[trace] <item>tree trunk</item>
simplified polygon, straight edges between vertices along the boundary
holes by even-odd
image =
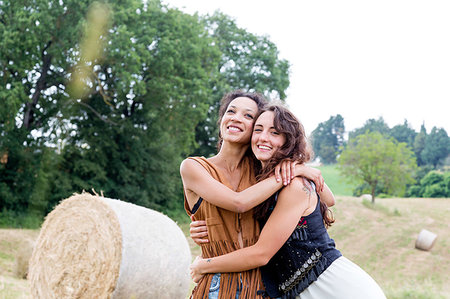
[[[373,185],[371,190],[372,200],[372,204],[375,204],[375,193],[376,185],[377,184]]]
[[[29,130],[34,120],[33,117],[35,108],[41,95],[41,91],[45,89],[47,75],[50,68],[51,60],[51,56],[45,53],[47,48],[50,46],[51,42],[49,42],[42,52],[42,57],[43,63],[38,81],[37,80],[35,91],[32,96],[31,101],[27,103],[24,116],[23,127]]]

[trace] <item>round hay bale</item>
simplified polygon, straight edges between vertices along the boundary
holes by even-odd
[[[427,251],[431,250],[435,243],[437,236],[437,235],[423,228],[416,239],[415,248],[422,250]]]
[[[33,298],[185,298],[189,288],[190,282],[188,270],[191,259],[189,246],[181,229],[168,217],[158,212],[129,203],[83,193],[71,197],[61,202],[45,219],[30,261],[29,277]]]
[[[370,194],[363,194],[359,197],[364,201],[364,200],[371,201],[372,201],[372,195]]]

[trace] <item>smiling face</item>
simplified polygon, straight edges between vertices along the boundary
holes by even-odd
[[[275,153],[283,146],[286,140],[286,137],[275,129],[274,124],[274,112],[270,111],[266,111],[259,116],[255,123],[251,143],[253,152],[258,160],[263,164],[272,158]]]
[[[239,97],[230,102],[222,119],[220,125],[220,129],[221,135],[224,141],[246,144],[250,142],[254,121],[258,111],[258,107],[254,100],[246,97]]]

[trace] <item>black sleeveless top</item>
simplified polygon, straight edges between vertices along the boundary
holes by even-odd
[[[271,259],[268,264],[260,268],[267,295],[271,297],[294,298],[309,286],[313,282],[317,280],[318,276],[326,270],[341,254],[335,247],[335,243],[329,236],[323,222],[323,218],[320,209],[320,198],[317,193],[318,199],[315,210],[310,215],[302,217],[298,223],[294,231],[286,242],[280,249]],[[262,228],[270,215],[276,203],[278,193],[276,193],[274,204],[267,216],[260,224]]]

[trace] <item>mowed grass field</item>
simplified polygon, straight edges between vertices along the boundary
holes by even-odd
[[[450,199],[391,198],[387,199],[376,199],[376,204],[373,208],[370,203],[363,203],[360,198],[341,196],[337,196],[337,204],[332,209],[336,218],[336,222],[329,231],[337,246],[345,256],[359,265],[371,275],[381,286],[389,299],[402,298],[450,298],[450,223],[448,219],[450,212]],[[22,246],[28,241],[37,238],[38,230],[0,229],[0,298],[14,299],[19,298],[31,298],[28,281],[14,276],[14,264]],[[421,229],[426,229],[438,235],[437,241],[431,251],[427,252],[414,249],[415,241]],[[193,257],[200,253],[198,247],[189,239]],[[188,224],[181,225],[184,232],[188,234]]]
[[[347,257],[359,265],[365,270],[380,284],[388,298],[450,298],[450,224],[448,217],[450,210],[450,199],[396,198],[376,199],[375,206],[368,202],[362,202],[360,198],[338,196],[338,202],[333,210],[337,221],[329,230],[330,235],[335,239],[337,248]],[[415,240],[422,229],[426,229],[438,235],[435,245],[431,251],[427,252],[415,249]]]
[[[316,168],[321,169],[322,175],[327,185],[328,185],[335,195],[348,196],[353,196],[353,189],[358,186],[356,184],[352,184],[344,179],[341,175],[336,165],[322,165]]]

